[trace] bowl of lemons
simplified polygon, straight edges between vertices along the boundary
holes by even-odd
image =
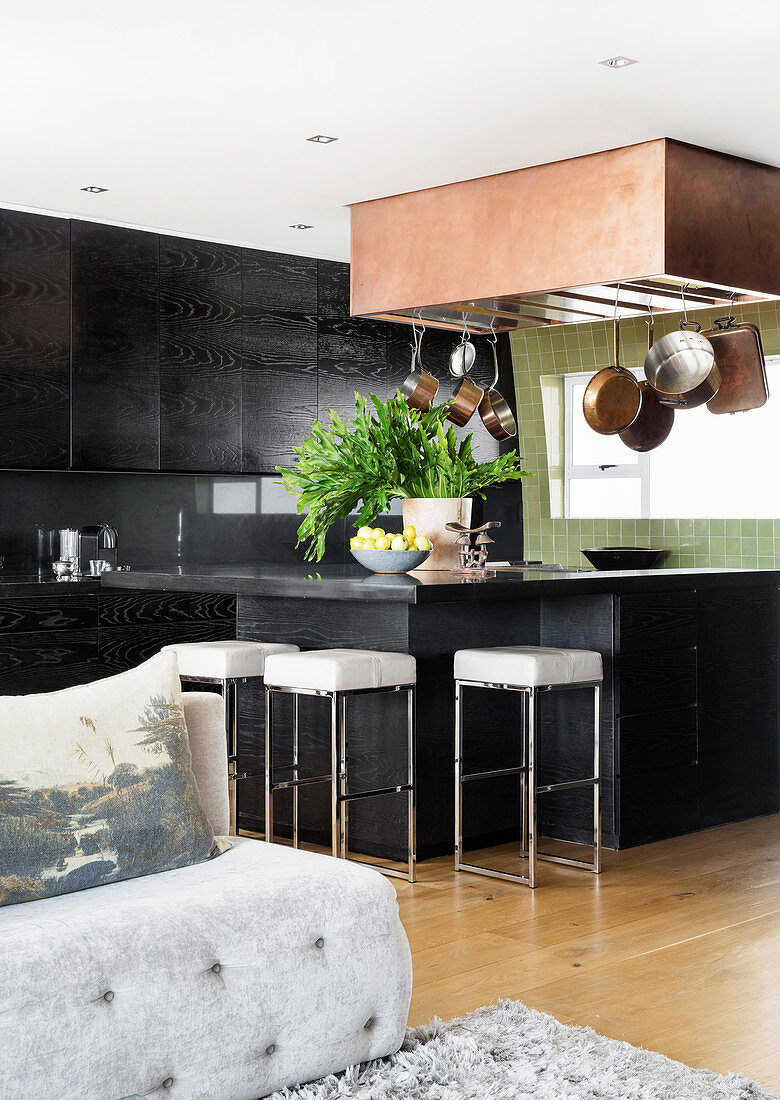
[[[375,573],[384,574],[401,574],[417,568],[427,559],[434,548],[427,536],[418,536],[414,527],[405,527],[402,533],[385,532],[381,527],[372,528],[364,526],[358,530],[356,535],[350,539],[350,549],[353,556],[361,565]]]

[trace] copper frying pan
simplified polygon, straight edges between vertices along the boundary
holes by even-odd
[[[620,440],[632,450],[642,453],[650,451],[661,445],[668,437],[673,426],[675,416],[673,408],[662,403],[657,393],[648,382],[643,380],[639,382],[640,396],[640,411],[631,425],[619,433]],[[648,323],[648,353],[653,346],[653,322],[652,315]]]
[[[638,381],[632,373],[621,366],[619,360],[620,347],[619,318],[615,317],[613,325],[614,347],[614,364],[597,372],[589,381],[583,397],[583,411],[587,424],[600,435],[617,435],[632,424],[640,411],[641,397]]]

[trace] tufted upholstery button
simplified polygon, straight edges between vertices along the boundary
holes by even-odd
[[[173,1078],[168,1076],[163,1082],[163,1088],[168,1089],[172,1088],[173,1082]]]
[[[266,1054],[270,1056],[270,1055],[274,1054],[275,1050],[276,1049],[274,1044],[270,1044],[266,1049]]]
[[[111,1002],[114,998],[115,995],[113,991],[109,990],[103,994],[103,1000],[107,1002]]]
[[[211,967],[211,971],[215,974],[219,974],[221,971],[221,964],[217,963],[216,963]]]
[[[324,947],[324,939],[320,936],[315,942],[315,944],[316,948],[321,949]]]
[[[371,1030],[373,1027],[375,1022],[373,1017],[370,1017],[364,1025],[364,1030]]]

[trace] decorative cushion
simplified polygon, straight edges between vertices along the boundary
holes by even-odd
[[[330,649],[270,656],[266,662],[265,683],[278,687],[307,688],[313,690],[335,691],[356,690],[411,684],[416,681],[416,663],[414,657],[402,653],[344,649]]]
[[[515,686],[526,686],[531,687],[602,680],[602,660],[599,653],[585,650],[544,647],[504,647],[460,650],[455,653],[454,675],[457,680],[469,680],[484,683],[503,683]]]
[[[0,905],[42,898],[201,862],[215,851],[214,834],[200,802],[193,771],[175,655],[161,654],[128,672],[90,684],[39,695],[0,697]]]
[[[291,644],[249,641],[245,640],[229,640],[188,643],[180,643],[164,646],[162,653],[173,652],[177,655],[180,675],[185,679],[189,676],[222,679],[250,677],[263,677],[266,659],[270,654],[293,652],[298,652],[299,647]]]

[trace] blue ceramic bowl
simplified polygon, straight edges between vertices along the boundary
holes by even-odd
[[[384,574],[401,574],[417,568],[429,557],[433,547],[429,551],[411,550],[402,551],[369,549],[351,549],[352,555],[361,565],[375,573]]]

